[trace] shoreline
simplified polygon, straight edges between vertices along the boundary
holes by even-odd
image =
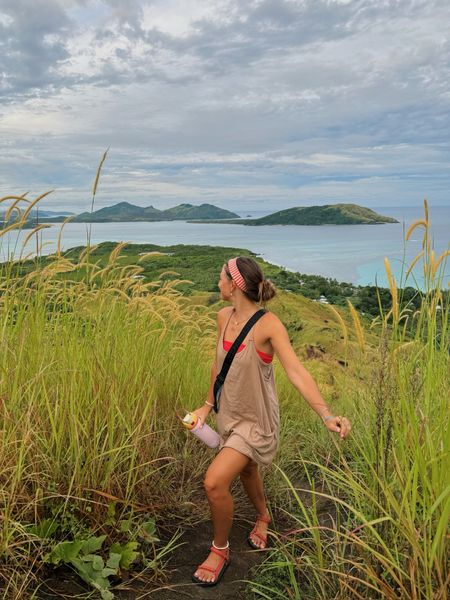
[[[205,223],[194,224],[181,221],[142,222],[136,221],[88,224],[68,222],[64,227],[61,241],[63,250],[86,244],[90,230],[92,244],[108,241],[118,243],[124,241],[131,244],[148,243],[159,245],[207,245],[214,247],[246,248],[272,263],[291,271],[349,283],[355,286],[389,286],[384,267],[384,257],[388,257],[394,277],[399,285],[402,267],[401,262],[405,258],[404,275],[408,266],[421,249],[421,235],[415,235],[407,242],[405,257],[403,239],[406,230],[415,214],[401,223],[369,228],[353,224],[351,229],[334,225],[320,226],[277,226],[239,227],[232,225],[218,224],[213,227],[204,227]],[[448,248],[448,227],[450,223],[450,210],[439,210],[434,217],[431,213],[431,232],[437,256]],[[23,241],[31,232],[13,230],[0,240],[0,261],[19,257]],[[41,230],[38,235],[41,254],[50,254],[56,250],[58,237],[61,230],[60,223]],[[32,235],[23,253],[32,255],[36,253],[36,235]],[[425,290],[422,271],[417,264],[413,272],[421,289]],[[446,279],[450,275],[447,262],[447,270],[441,288],[445,289]],[[405,285],[415,286],[411,275]]]
[[[286,265],[281,262],[271,258],[264,253],[250,248],[241,248],[241,250],[249,252],[269,264],[292,275],[296,276],[321,279],[331,283],[335,281],[338,286],[347,286],[356,289],[372,288],[377,288],[381,290],[389,290],[389,285],[378,284],[374,282],[370,283],[357,283],[330,275],[323,274],[315,272],[300,271]],[[227,249],[234,250],[235,246],[227,246],[207,244],[178,243],[176,244],[155,244],[148,242],[127,241],[121,240],[102,240],[97,242],[93,242],[90,246],[98,246],[104,244],[112,244],[117,245],[121,243],[125,243],[127,248],[132,249],[136,246],[147,246],[151,247],[156,246],[160,248],[183,247],[187,248],[192,247],[202,248],[206,247],[210,248],[212,252],[219,249]],[[75,250],[88,247],[85,244],[76,244],[67,248],[62,243],[61,248],[62,255]],[[39,255],[41,257],[50,257],[56,250],[47,245]],[[398,290],[402,290],[407,288],[418,289],[416,285],[412,284],[399,286],[400,281],[396,281]],[[3,260],[2,251],[2,241],[0,238],[0,264],[6,264],[9,260]],[[34,250],[29,256],[26,252],[23,255],[24,258],[28,256],[27,260],[32,260],[36,258],[37,254]],[[443,285],[439,288],[443,291],[447,291],[447,287]],[[384,266],[380,261],[379,269],[384,271]],[[419,291],[426,292],[425,288],[421,287]],[[12,260],[17,260],[17,258],[12,258]]]
[[[129,243],[120,249],[120,259],[122,267],[136,269],[134,278],[142,279],[144,283],[162,285],[173,280],[179,292],[186,297],[205,294],[209,297],[208,303],[217,301],[217,281],[221,265],[233,255],[250,256],[261,262],[261,266],[266,278],[271,280],[280,293],[291,294],[321,304],[328,304],[347,309],[349,301],[360,314],[374,318],[378,316],[380,302],[384,311],[388,311],[392,301],[392,292],[387,286],[363,286],[323,276],[287,269],[257,252],[242,248],[191,244],[160,245],[144,243]],[[106,268],[118,244],[114,241],[95,244],[90,254],[92,263],[101,269]],[[424,291],[412,286],[397,287],[401,304],[416,310],[420,309]],[[16,265],[16,275],[21,276],[50,264],[46,256],[41,256],[38,261],[30,260]],[[63,251],[62,258],[76,265],[81,255],[85,253],[86,244],[82,244]],[[74,270],[71,277],[78,281],[83,278],[85,270]],[[450,296],[450,292],[441,288],[444,299]]]

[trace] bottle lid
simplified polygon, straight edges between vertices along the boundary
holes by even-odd
[[[197,421],[198,416],[192,413],[187,413],[185,417],[183,418],[182,422],[184,426],[190,429],[194,427]]]

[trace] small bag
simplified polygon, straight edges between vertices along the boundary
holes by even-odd
[[[221,392],[228,372],[238,349],[248,333],[254,325],[266,312],[264,309],[260,309],[252,315],[245,325],[232,345],[225,358],[220,372],[217,376],[213,387],[214,405],[214,411],[218,413]]]

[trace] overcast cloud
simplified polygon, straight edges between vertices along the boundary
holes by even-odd
[[[98,207],[123,200],[163,208],[182,202],[208,202],[233,209],[275,208],[346,201],[371,206],[418,205],[426,195],[434,205],[450,204],[450,3],[446,0],[128,0],[0,0],[0,195],[56,189],[45,207],[84,210],[89,204],[90,187],[102,152],[111,147],[99,188]]]

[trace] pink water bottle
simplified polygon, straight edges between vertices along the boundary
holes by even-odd
[[[220,441],[220,435],[205,423],[201,428],[201,419],[194,413],[187,413],[185,417],[182,420],[183,425],[192,433],[210,447],[215,448],[219,445]]]

